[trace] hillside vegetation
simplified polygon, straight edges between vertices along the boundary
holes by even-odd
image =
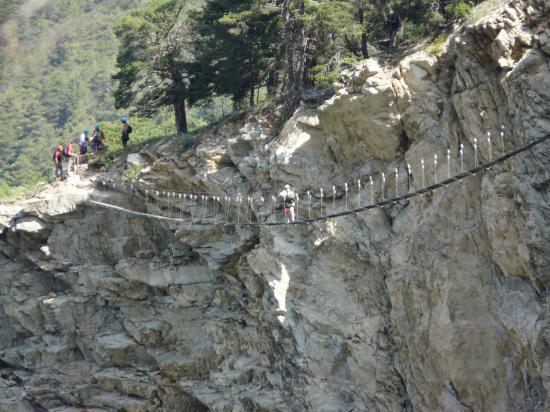
[[[23,185],[43,179],[43,171],[50,166],[52,149],[58,143],[75,139],[83,127],[91,127],[97,122],[116,121],[121,114],[132,114],[147,118],[153,130],[159,127],[164,131],[187,133],[218,119],[232,110],[255,105],[259,100],[284,98],[290,114],[300,101],[303,89],[330,89],[337,80],[341,70],[377,51],[389,49],[387,18],[391,10],[401,17],[400,42],[402,48],[416,38],[431,35],[451,23],[465,17],[474,3],[460,0],[443,0],[438,2],[399,0],[387,4],[362,0],[305,2],[301,1],[241,0],[67,0],[0,0],[2,63],[0,74],[0,174],[5,185]]]
[[[113,112],[112,83],[110,76],[114,69],[114,59],[117,49],[117,41],[111,29],[113,22],[124,12],[139,5],[137,0],[107,0],[99,2],[89,0],[53,0],[40,3],[41,7],[19,13],[4,25],[6,62],[0,82],[0,123],[2,130],[0,137],[0,168],[5,179],[12,185],[38,180],[41,176],[41,169],[48,166],[51,159],[51,147],[58,142],[76,137],[81,128],[92,125],[96,120],[114,119],[118,114]]]

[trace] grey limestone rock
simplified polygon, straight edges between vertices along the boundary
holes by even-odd
[[[542,411],[550,409],[550,331],[548,293],[550,284],[549,143],[544,144],[466,180],[388,208],[298,227],[205,227],[153,220],[88,205],[89,197],[143,211],[146,203],[140,190],[130,197],[84,181],[48,188],[32,199],[0,206],[0,411],[176,411]],[[342,88],[320,105],[302,105],[278,134],[274,133],[281,108],[235,117],[203,136],[192,149],[182,150],[174,138],[154,143],[127,158],[142,163],[142,181],[165,191],[209,193],[210,207],[193,211],[188,200],[148,202],[149,212],[215,220],[224,215],[211,198],[240,195],[253,199],[248,213],[264,219],[272,218],[269,202],[257,200],[288,183],[304,192],[326,188],[328,208],[344,209],[343,184],[351,184],[351,205],[368,202],[370,192],[356,193],[355,178],[366,182],[372,173],[386,172],[386,187],[377,187],[374,196],[422,187],[420,161],[452,149],[452,171],[459,171],[458,145],[463,143],[468,166],[473,162],[473,142],[493,132],[493,146],[479,144],[480,162],[503,152],[497,136],[503,124],[505,151],[550,133],[550,64],[547,2],[516,2],[450,36],[439,58],[417,51],[393,66],[371,59],[342,74]],[[435,174],[446,176],[446,162],[427,162],[426,177],[430,184]],[[412,179],[391,177],[394,169],[404,170],[411,163]],[[339,188],[333,199],[332,184]]]

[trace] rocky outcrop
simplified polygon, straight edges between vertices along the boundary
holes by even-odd
[[[542,411],[549,408],[550,334],[548,294],[550,268],[548,143],[450,187],[382,209],[303,226],[289,227],[193,226],[157,221],[88,205],[89,196],[137,210],[146,208],[142,190],[127,194],[77,182],[49,189],[25,204],[3,205],[0,211],[0,327],[0,410],[158,410],[291,411],[433,410]],[[463,143],[467,165],[472,164],[474,138],[478,138],[480,161],[503,151],[496,137],[490,152],[484,137],[488,130],[495,135],[505,126],[505,151],[549,133],[550,102],[548,3],[516,2],[449,37],[444,53],[437,57],[421,52],[408,55],[396,67],[369,59],[341,76],[345,86],[320,106],[303,104],[279,132],[277,108],[229,120],[185,151],[174,138],[154,143],[127,161],[143,163],[143,181],[163,190],[207,192],[214,196],[251,196],[253,214],[259,219],[274,219],[268,198],[286,182],[314,194],[314,208],[318,207],[319,188],[325,188],[330,209],[343,210],[345,203],[360,204],[356,182],[385,171],[386,187],[377,182],[375,196],[422,187],[420,160],[452,150],[452,171],[459,170],[458,146]],[[190,203],[161,201],[147,203],[149,211],[190,216]],[[446,163],[426,163],[425,179],[447,175]],[[392,178],[394,169],[404,170],[410,163],[413,177]],[[121,157],[105,179],[117,176],[127,159]],[[352,191],[347,200],[341,188],[348,182]],[[332,184],[339,187],[333,199]],[[212,207],[200,213],[213,215]]]

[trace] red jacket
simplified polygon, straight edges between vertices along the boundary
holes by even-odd
[[[54,161],[57,165],[58,164],[62,162],[63,155],[62,150],[61,152],[58,148],[54,154]]]

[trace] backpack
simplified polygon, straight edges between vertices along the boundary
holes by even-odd
[[[57,155],[58,151],[59,150],[55,149],[52,156],[52,160],[55,162],[57,162]],[[60,160],[62,159],[63,153],[60,156]]]
[[[126,130],[123,129],[122,134],[122,138],[127,141],[130,137],[130,133],[131,134],[133,129],[132,128],[129,124],[126,124],[127,127],[125,128]]]
[[[396,15],[394,15],[390,17],[390,23],[392,29],[397,30],[400,28],[401,24],[401,22],[398,16]]]

